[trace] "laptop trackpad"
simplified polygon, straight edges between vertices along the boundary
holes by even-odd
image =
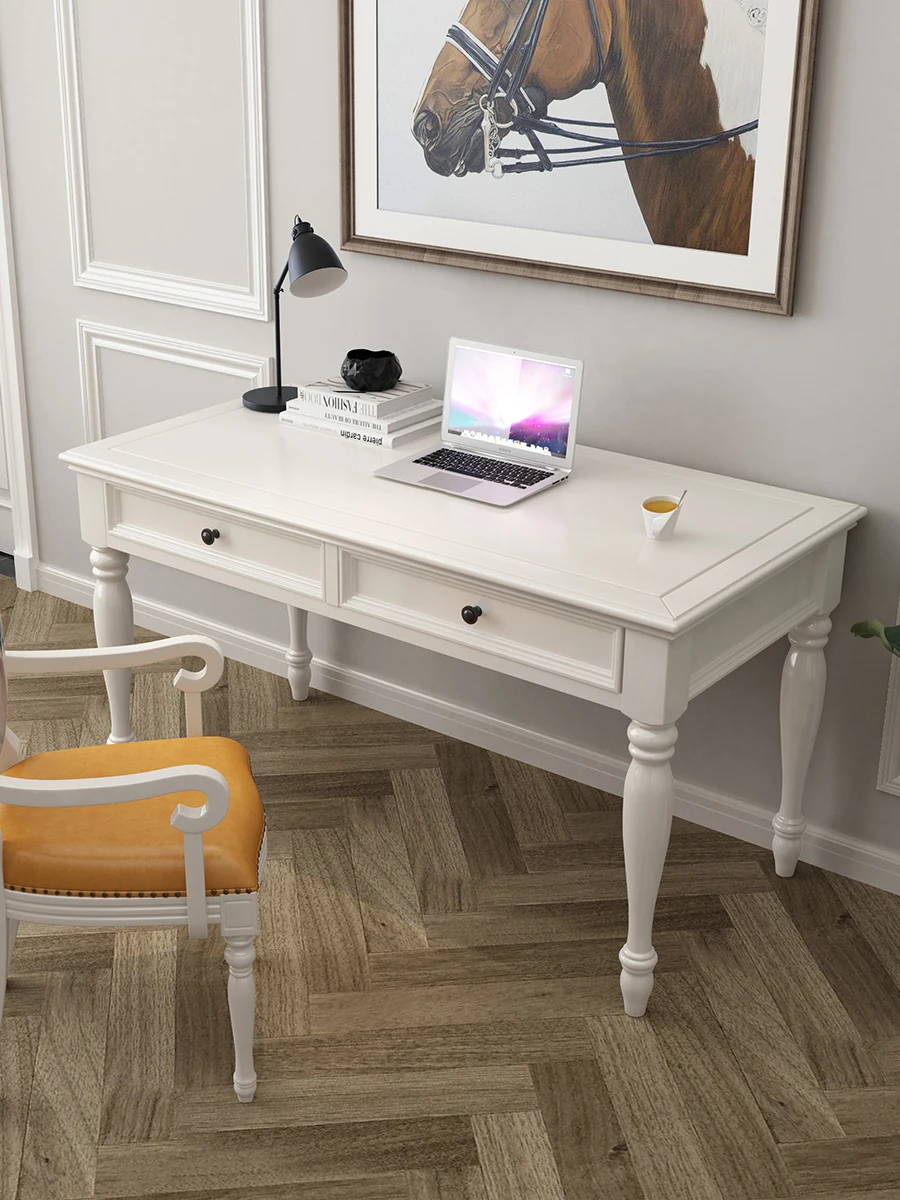
[[[474,478],[441,472],[437,472],[419,481],[420,485],[458,493],[466,492],[479,485],[481,480]]]

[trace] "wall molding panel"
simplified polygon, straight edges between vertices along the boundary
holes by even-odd
[[[105,325],[78,319],[76,323],[80,364],[82,409],[85,441],[92,442],[106,437],[101,351],[110,350],[159,360],[182,366],[211,371],[247,381],[248,387],[267,386],[272,380],[272,363],[271,359]]]
[[[247,287],[152,271],[131,265],[98,261],[94,254],[89,180],[79,53],[77,0],[55,0],[57,41],[74,283],[84,287],[216,312],[268,321],[270,317],[270,282],[268,256],[268,212],[261,0],[239,0],[241,25],[242,93],[249,283]]]
[[[878,790],[900,797],[900,662],[894,656],[891,666],[877,785]],[[900,608],[898,608],[897,623],[900,624]]]

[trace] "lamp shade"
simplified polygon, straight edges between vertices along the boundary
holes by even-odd
[[[298,221],[294,228],[294,238],[288,260],[289,290],[293,296],[309,298],[324,295],[335,290],[345,282],[347,273],[336,253],[326,240],[315,234],[310,224]]]

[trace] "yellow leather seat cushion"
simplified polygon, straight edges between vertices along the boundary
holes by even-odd
[[[197,807],[205,802],[201,792],[180,792],[128,803],[60,808],[37,808],[0,804],[5,887],[54,894],[185,895],[183,834],[169,826],[170,817],[178,802]],[[56,751],[31,756],[4,772],[7,777],[57,780],[122,775],[198,763],[218,770],[230,784],[230,808],[222,823],[203,834],[207,893],[257,890],[258,858],[265,827],[264,810],[250,770],[249,755],[239,743],[226,738],[206,737],[140,742]]]

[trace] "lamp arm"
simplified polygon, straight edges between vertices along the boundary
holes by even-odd
[[[289,269],[290,257],[287,258],[283,271],[274,287],[274,292],[277,296],[283,289],[283,285]]]
[[[280,296],[289,267],[290,258],[288,257],[283,270],[274,288],[274,307],[276,358],[276,377],[277,393],[280,400],[282,393],[282,367],[281,344],[280,301]]]

